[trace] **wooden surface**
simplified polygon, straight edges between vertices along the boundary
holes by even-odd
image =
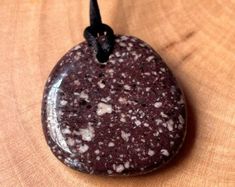
[[[174,161],[167,167],[149,175],[137,177],[115,178],[92,176],[73,171],[57,161],[48,148],[43,137],[40,120],[40,107],[43,87],[49,73],[60,57],[70,48],[83,40],[82,31],[88,24],[88,0],[0,0],[0,7],[0,136],[0,186],[49,186],[104,187],[130,187],[183,186],[235,186],[235,0],[108,0],[99,0],[100,4],[103,20],[114,28],[116,33],[134,35],[144,40],[154,47],[162,56],[173,71],[185,91],[189,106],[188,135],[183,149]]]

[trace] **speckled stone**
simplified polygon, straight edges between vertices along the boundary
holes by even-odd
[[[42,121],[44,133],[48,144],[55,156],[62,162],[68,166],[82,172],[93,174],[116,175],[136,175],[150,172],[158,168],[168,162],[177,153],[183,142],[186,132],[186,126],[185,105],[184,98],[173,76],[166,65],[157,53],[142,41],[134,37],[126,36],[117,36],[113,53],[106,65],[100,65],[93,56],[92,51],[88,46],[86,42],[81,43],[70,50],[57,64],[50,75],[46,84],[43,98],[42,111]]]

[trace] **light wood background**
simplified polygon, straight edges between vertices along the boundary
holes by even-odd
[[[36,186],[117,187],[193,186],[197,187],[206,186],[235,186],[235,0],[99,0],[103,21],[112,26],[116,33],[134,35],[144,40],[154,47],[162,56],[173,71],[184,89],[189,105],[188,135],[183,149],[174,161],[167,167],[151,174],[137,177],[115,178],[92,176],[73,171],[57,161],[46,145],[42,132],[40,118],[40,107],[44,84],[51,69],[62,55],[73,46],[83,40],[83,30],[88,24],[88,0],[0,0],[0,186],[27,186],[32,187]]]

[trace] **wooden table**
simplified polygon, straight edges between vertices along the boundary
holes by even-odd
[[[146,41],[161,54],[178,79],[185,91],[189,107],[188,134],[185,145],[179,155],[165,168],[145,176],[121,178],[112,178],[86,175],[67,168],[56,159],[49,150],[45,142],[42,132],[40,118],[40,109],[43,87],[49,73],[60,57],[70,48],[83,40],[83,30],[88,24],[88,0],[0,0],[0,7],[0,128],[0,186],[44,186],[104,187],[144,187],[167,186],[213,186],[235,186],[235,0],[103,0],[99,1],[104,22],[112,26],[116,33],[134,35]]]

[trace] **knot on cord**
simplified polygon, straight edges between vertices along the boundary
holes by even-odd
[[[93,49],[97,59],[100,63],[102,63],[106,62],[109,58],[109,56],[112,52],[114,44],[115,38],[114,32],[113,31],[111,27],[107,25],[102,23],[102,22],[98,5],[97,0],[90,0],[90,26],[87,27],[84,31],[84,36],[89,46]]]

